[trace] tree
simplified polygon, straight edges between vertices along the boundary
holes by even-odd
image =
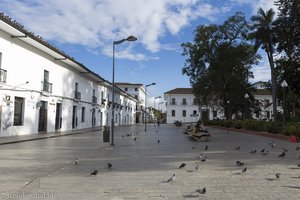
[[[300,42],[300,0],[278,0],[274,3],[278,6],[279,12],[277,20],[274,22],[275,26],[275,31],[278,43],[277,48],[278,53],[280,57],[276,63],[276,67],[279,72],[279,84],[284,80],[286,80],[289,86],[287,98],[288,105],[287,107],[291,112],[294,118],[296,114],[296,110],[300,105]]]
[[[227,118],[231,118],[231,114],[244,110],[244,106],[245,102],[244,97],[248,85],[248,78],[253,76],[250,70],[252,64],[256,64],[259,58],[253,49],[253,46],[247,41],[246,36],[249,31],[248,23],[245,19],[244,14],[239,12],[233,16],[228,18],[223,24],[219,25],[214,24],[205,26],[205,25],[198,26],[195,32],[194,43],[188,42],[182,44],[183,51],[182,55],[187,57],[185,65],[182,69],[183,74],[188,75],[197,100],[200,105],[210,106],[214,104],[220,105],[225,111]]]
[[[272,95],[273,113],[273,120],[276,121],[277,112],[276,99],[276,74],[273,55],[274,51],[275,39],[273,28],[274,30],[274,24],[273,26],[275,12],[271,9],[265,12],[262,8],[259,8],[257,15],[251,16],[251,20],[253,23],[251,27],[251,28],[253,32],[249,33],[249,39],[255,41],[255,49],[258,50],[261,46],[263,50],[264,49],[267,54],[268,59],[271,71]]]

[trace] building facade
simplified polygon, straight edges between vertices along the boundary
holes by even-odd
[[[119,82],[115,84],[124,91],[132,96],[137,100],[136,109],[136,115],[135,122],[138,123],[143,123],[144,121],[145,102],[146,94],[145,88],[143,84],[133,83],[129,83]]]
[[[129,94],[116,87],[115,92],[115,105],[112,105],[112,84],[80,63],[73,58],[69,56],[45,42],[42,38],[38,37],[27,31],[20,25],[2,14],[0,16],[0,136],[6,136],[23,135],[53,132],[104,126],[110,125],[112,109],[115,108],[115,121],[116,125],[129,124],[134,124],[137,100]]]
[[[197,105],[197,104],[192,88],[178,88],[171,90],[164,93],[164,98],[166,102],[167,118],[167,123],[173,123],[176,121],[180,121],[184,123],[195,122],[198,120],[207,121],[205,120],[222,119],[226,119],[225,115],[224,110],[220,105],[202,106]],[[251,92],[249,96],[253,97],[253,101],[252,106],[250,99],[244,99],[247,101],[248,117],[253,119],[266,120],[272,120],[273,113],[272,106],[272,98],[271,91],[266,88],[265,82],[257,82],[253,84],[255,91]],[[279,101],[277,101],[277,111],[282,113],[282,103]],[[237,118],[233,114],[233,119]],[[239,114],[242,115],[242,113]]]
[[[223,114],[224,113],[219,111],[219,110],[204,106],[199,106],[196,101],[196,99],[193,93],[192,88],[178,88],[171,90],[164,93],[164,100],[166,101],[167,119],[167,123],[173,123],[176,121],[180,121],[184,123],[196,122],[199,120],[212,120],[210,119],[216,118]]]

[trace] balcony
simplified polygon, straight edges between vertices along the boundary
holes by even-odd
[[[77,91],[74,91],[75,95],[74,98],[78,100],[81,100],[81,93]]]
[[[170,105],[176,105],[176,102],[172,101],[171,103],[170,101]]]
[[[42,82],[42,91],[43,91],[47,92],[52,93],[52,83],[50,83],[46,81],[42,81],[41,84]]]
[[[0,69],[0,82],[6,83],[7,71],[3,69]]]
[[[96,96],[92,96],[92,103],[95,104],[97,103],[97,97]]]
[[[183,105],[187,105],[187,102],[183,101],[182,104]]]

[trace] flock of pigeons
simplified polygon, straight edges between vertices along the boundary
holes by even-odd
[[[239,167],[243,167],[243,169],[238,173],[236,174],[242,174],[247,172],[247,167],[245,167],[245,163],[239,160],[235,161],[235,165]],[[125,137],[133,137],[133,141],[137,141],[137,133],[138,135],[137,131],[135,134],[131,133],[122,136],[121,139]],[[277,156],[280,158],[284,158],[287,154],[288,150],[284,148],[282,148],[282,152]],[[198,157],[199,161],[202,162],[206,162],[207,160],[207,156],[205,156],[201,153]],[[202,188],[196,189],[195,192],[201,194],[205,194],[206,192],[206,186]],[[259,151],[262,155],[266,156],[270,153],[268,149],[264,148]],[[174,182],[176,178],[175,172],[166,182],[167,183]],[[273,179],[266,179],[269,180],[276,180],[280,179],[281,173],[280,174],[279,172],[275,174],[275,178]],[[95,176],[100,172],[97,170],[92,170],[94,171],[90,172],[90,176]],[[277,145],[273,140],[269,144],[272,149],[274,149]],[[180,169],[184,168],[188,165],[186,163],[182,163],[177,167]],[[73,162],[75,166],[79,164],[79,158],[75,158]],[[255,149],[248,152],[253,155],[259,152]],[[241,146],[237,146],[233,149],[238,152],[241,148]],[[107,167],[108,169],[112,169],[112,165],[111,163],[107,163]],[[195,170],[199,170],[199,164],[197,163],[195,167]],[[208,145],[205,145],[204,150],[207,151],[208,149]],[[192,149],[197,149],[196,145],[192,145]],[[299,151],[300,151],[300,147],[299,146],[294,150]],[[157,144],[159,144],[161,140],[157,139]],[[300,170],[300,163],[296,165]],[[158,133],[157,129],[155,133]],[[298,158],[300,159],[300,154]],[[300,178],[300,176],[296,178]]]

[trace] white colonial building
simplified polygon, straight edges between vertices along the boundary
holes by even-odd
[[[200,120],[207,121],[205,120],[220,119],[224,119],[224,109],[218,105],[204,106],[198,106],[192,88],[177,88],[172,90],[165,92],[164,94],[164,98],[166,102],[167,116],[167,123],[173,123],[176,121],[180,121],[184,123],[193,122]],[[244,99],[248,102],[249,116],[253,119],[268,120],[272,120],[272,113],[273,115],[272,106],[272,98],[271,91],[266,88],[266,82],[257,82],[253,84],[255,91],[251,92],[250,95],[253,96],[255,106],[250,104],[250,99]],[[281,102],[278,101],[277,111],[282,113],[282,106],[280,106]],[[234,114],[232,118],[235,118]]]
[[[210,120],[214,118],[216,118],[222,115],[223,117],[223,112],[221,112],[216,109],[204,106],[199,107],[199,105],[197,104],[195,96],[194,96],[192,88],[178,88],[171,90],[164,93],[164,98],[166,102],[167,116],[167,123],[173,123],[176,121],[180,121],[184,123],[195,122],[196,122],[200,119],[201,120]]]
[[[25,135],[52,132],[65,131],[110,125],[112,116],[111,115],[112,108],[115,107],[115,121],[116,125],[129,124],[135,124],[136,103],[138,102],[134,97],[117,87],[115,98],[115,105],[112,105],[112,84],[71,57],[50,45],[41,38],[34,35],[30,32],[25,30],[22,26],[0,13],[0,136]]]
[[[145,100],[146,94],[145,88],[143,84],[133,83],[129,83],[119,82],[115,84],[124,91],[132,96],[137,100],[136,109],[136,115],[135,122],[138,123],[143,123],[144,121]]]

